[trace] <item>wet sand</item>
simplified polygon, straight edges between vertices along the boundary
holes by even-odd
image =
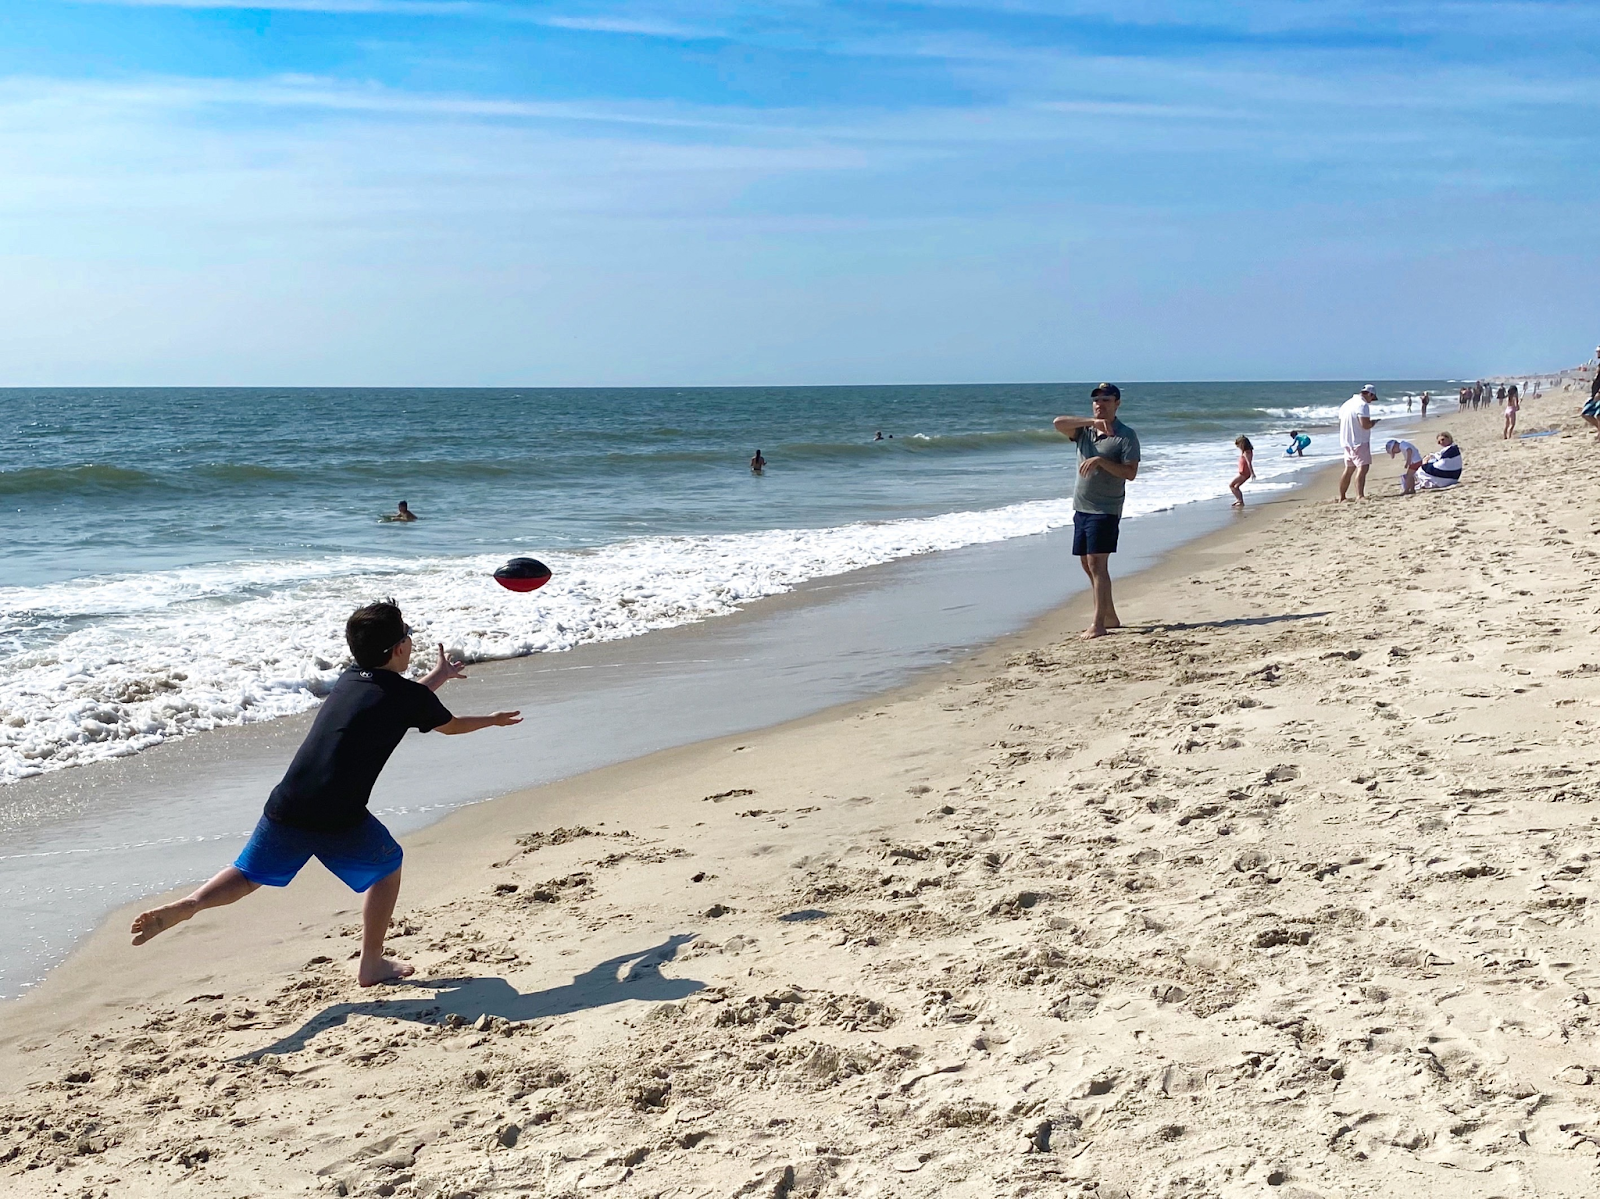
[[[1569,393],[1525,405],[1523,426],[1560,435],[1501,443],[1498,410],[1430,419],[1464,444],[1466,484],[1402,500],[1381,457],[1368,503],[1330,505],[1325,479],[1301,497],[1261,505],[1120,587],[1124,631],[1084,644],[1082,601],[1068,602],[1021,633],[895,692],[766,730],[675,749],[465,809],[407,838],[406,880],[390,946],[419,969],[415,984],[363,992],[352,982],[353,900],[320,870],[130,950],[124,913],[6,1014],[0,1038],[0,1183],[8,1194],[706,1195],[1484,1196],[1589,1194],[1600,1151],[1600,1058],[1588,1001],[1600,985],[1589,904],[1598,786],[1600,472],[1572,464],[1597,451]]]
[[[410,737],[403,741],[372,795],[372,809],[398,834],[412,833],[463,805],[708,738],[772,725],[885,691],[1023,626],[1082,588],[1082,575],[1069,556],[1070,530],[915,558],[816,581],[727,617],[571,651],[476,665],[444,694],[456,712],[521,709],[522,725],[470,738]],[[168,742],[132,756],[52,773],[0,788],[0,901],[10,918],[0,926],[0,1001],[36,982],[117,906],[206,878],[244,841],[311,721],[307,714]],[[1210,501],[1129,522],[1124,561],[1132,568],[1228,522],[1226,506]],[[418,655],[431,664],[431,645]]]

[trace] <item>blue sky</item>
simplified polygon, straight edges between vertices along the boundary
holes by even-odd
[[[1600,4],[1542,2],[1038,0],[864,4],[472,0],[289,0],[273,5],[200,0],[0,0],[0,384],[672,384],[1471,375],[1576,362],[1600,336],[1589,240],[1600,227]]]

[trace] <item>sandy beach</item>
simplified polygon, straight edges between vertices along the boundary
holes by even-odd
[[[1591,1194],[1600,1157],[1600,1059],[1589,996],[1600,997],[1592,915],[1600,720],[1600,478],[1574,390],[1526,403],[1521,426],[1557,435],[1502,443],[1499,409],[1429,419],[1417,445],[1448,428],[1465,448],[1466,483],[1448,492],[1398,497],[1396,464],[1380,455],[1366,503],[1330,504],[1331,481],[1245,509],[1233,526],[1118,584],[1125,630],[1084,644],[1081,600],[971,658],[892,694],[755,734],[677,749],[466,809],[411,837],[390,950],[417,966],[414,984],[362,992],[353,982],[354,898],[321,869],[131,950],[121,912],[36,990],[0,1011],[0,1188],[6,1195],[799,1196],[1574,1196]]]

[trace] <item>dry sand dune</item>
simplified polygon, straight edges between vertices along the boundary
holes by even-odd
[[[801,1196],[1573,1196],[1593,1194],[1600,1157],[1600,1058],[1589,996],[1600,997],[1593,917],[1600,793],[1600,451],[1560,394],[1527,405],[1523,424],[1561,435],[1500,443],[1497,412],[1429,421],[1464,442],[1468,483],[1452,492],[1397,498],[1388,460],[1374,468],[1376,499],[1338,507],[1312,496],[1250,508],[1233,530],[1191,547],[1121,590],[1126,631],[1085,645],[1073,608],[905,693],[736,740],[691,747],[471,809],[413,838],[392,949],[418,966],[418,984],[362,993],[350,980],[350,901],[325,881],[200,918],[137,953],[109,929],[4,1018],[0,1188],[6,1195]]]

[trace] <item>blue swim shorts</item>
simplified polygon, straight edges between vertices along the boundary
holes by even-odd
[[[1094,513],[1075,512],[1072,555],[1080,557],[1091,554],[1107,554],[1116,552],[1118,543],[1120,516]]]
[[[234,864],[249,880],[259,885],[286,887],[312,856],[354,891],[360,894],[401,867],[403,851],[385,827],[369,813],[363,822],[345,830],[331,832],[300,829],[262,817]]]

